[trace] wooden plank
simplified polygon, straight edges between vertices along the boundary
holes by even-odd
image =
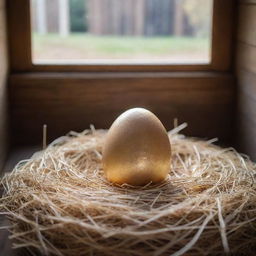
[[[255,130],[256,122],[256,51],[256,19],[255,21],[256,13],[256,1],[243,0],[245,1],[239,1],[238,11],[239,11],[237,39],[236,64],[237,82],[238,86],[237,93],[237,111],[236,116],[237,119],[236,124],[237,132],[235,137],[239,150],[251,156],[253,160],[256,160],[256,128]]]
[[[59,24],[60,14],[59,1],[55,0],[56,1],[48,0],[44,0],[46,3],[46,16],[47,32],[50,33],[59,33]],[[42,12],[43,11],[39,9],[38,12]]]
[[[93,0],[88,0],[87,3],[86,8],[87,6],[87,12],[90,14],[85,16],[85,22],[88,22],[88,32],[93,34],[94,32],[95,34],[95,7],[94,5],[95,1]]]
[[[174,25],[174,34],[177,36],[182,36],[183,34],[183,11],[184,13],[182,6],[183,3],[179,0],[175,0],[175,16],[174,20],[175,18]]]
[[[238,108],[239,114],[247,117],[251,121],[256,123],[256,103],[255,96],[253,97],[250,96],[252,95],[248,95],[248,92],[242,92],[244,91],[240,92],[238,102]]]
[[[7,129],[7,83],[8,63],[8,59],[7,54],[8,56],[7,47],[6,23],[5,6],[5,2],[4,0],[0,0],[0,57],[0,93],[0,142],[1,140],[0,147],[0,173],[1,173],[3,165],[4,164],[8,148],[8,141],[7,136],[8,138]]]
[[[252,45],[256,47],[256,4],[254,5],[239,5],[239,10],[238,29],[238,36],[237,36],[239,41],[242,42]]]
[[[249,117],[238,111],[238,121],[239,125],[237,130],[236,139],[236,146],[239,151],[246,154],[250,156],[250,158],[254,161],[256,161],[256,131],[255,126],[256,128],[256,123],[255,121],[250,119]]]
[[[111,16],[112,24],[112,33],[116,35],[118,34],[119,28],[120,26],[119,21],[120,11],[119,7],[120,1],[115,1],[113,5],[112,6],[112,18]]]
[[[6,32],[7,34],[6,27],[6,20],[5,9],[3,5],[3,3],[1,3],[2,7],[0,9],[0,54],[1,58],[0,65],[0,80],[6,76],[7,66],[8,66],[7,59],[8,52],[7,51],[7,39]],[[0,2],[3,2],[3,0],[0,0]],[[1,83],[2,85],[2,81],[0,81]]]
[[[256,73],[252,73],[244,70],[239,70],[237,74],[237,77],[238,91],[239,89],[238,93],[245,93],[250,97],[256,101]]]
[[[239,70],[238,74],[237,84],[238,82],[238,88],[237,93],[238,93],[237,120],[236,125],[237,129],[237,133],[235,137],[236,139],[236,143],[241,151],[251,156],[253,160],[256,160],[256,128],[255,130],[256,124],[256,74],[243,70]]]
[[[246,116],[246,118],[252,122],[256,122],[256,74],[251,73],[246,71],[240,71],[238,74],[238,80],[237,78],[238,88],[238,110],[240,115]]]
[[[136,74],[126,73],[112,74],[114,73],[86,74],[34,73],[36,74],[18,74],[10,76],[10,99],[13,142],[27,144],[41,142],[42,127],[44,123],[48,124],[49,139],[51,140],[72,130],[80,131],[88,128],[90,124],[94,124],[97,128],[108,128],[118,115],[127,109],[133,107],[145,107],[156,113],[168,129],[172,128],[173,119],[177,117],[180,122],[189,122],[189,127],[186,132],[190,135],[212,138],[217,136],[224,140],[230,139],[230,132],[232,119],[233,97],[233,77],[227,74],[203,73],[175,73],[151,74],[140,73]]]
[[[59,64],[51,64],[42,62],[35,65],[32,65],[31,70],[33,72],[78,72],[82,71],[87,72],[158,72],[156,71],[162,72],[166,72],[173,71],[171,72],[182,71],[215,71],[211,64],[198,63],[198,64],[192,62],[191,64],[173,64],[167,61],[161,61],[154,63],[149,60],[148,62],[144,60],[140,61],[129,61],[118,60],[114,61],[95,61],[94,63],[91,61],[84,61],[79,64],[78,60],[73,63],[65,63],[63,62]]]
[[[228,0],[225,1],[221,0],[215,0],[214,3],[213,9],[212,36],[212,64],[213,68],[220,70],[229,70],[231,67],[231,58],[234,45],[233,44],[234,28],[233,26],[235,17],[234,14],[234,0]]]
[[[133,13],[134,15],[133,8],[133,0],[126,0],[125,4],[123,5],[127,7],[126,11],[126,15],[127,29],[127,35],[132,36],[134,35],[133,30],[134,32],[133,26],[134,28],[134,20]]]
[[[14,0],[10,1],[7,1],[8,19],[9,48],[10,49],[9,54],[10,63],[12,71],[24,71],[28,70],[32,67],[31,46],[31,41],[30,6],[30,1],[24,0]]]
[[[145,16],[144,12],[145,8],[145,0],[134,0],[134,4],[135,22],[135,35],[139,36],[143,35],[144,31],[144,22]]]
[[[237,44],[237,48],[236,65],[237,70],[241,69],[246,70],[253,73],[256,73],[256,47],[254,46],[239,42]]]

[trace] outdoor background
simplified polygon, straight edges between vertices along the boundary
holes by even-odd
[[[32,6],[31,10],[33,29],[32,43],[33,47],[33,58],[34,62],[46,61],[75,60],[82,60],[123,59],[136,61],[145,60],[161,60],[173,62],[189,63],[210,62],[211,38],[212,4],[212,0],[32,0]]]

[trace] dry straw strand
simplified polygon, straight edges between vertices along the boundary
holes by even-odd
[[[256,165],[246,157],[239,154],[232,148],[224,149],[211,144],[217,140],[204,141],[186,137],[179,133],[187,124],[182,124],[169,132],[172,149],[172,164],[169,175],[165,181],[160,184],[149,184],[143,187],[115,186],[106,180],[101,165],[101,154],[107,130],[97,130],[92,126],[90,130],[86,130],[81,133],[73,132],[56,140],[42,151],[34,154],[32,158],[18,163],[12,172],[5,175],[0,181],[5,193],[0,200],[0,214],[6,215],[10,223],[9,227],[14,248],[27,248],[31,253],[36,255],[38,251],[45,255],[129,255],[133,256],[152,255],[220,255],[229,253],[241,255],[255,255],[256,245]]]

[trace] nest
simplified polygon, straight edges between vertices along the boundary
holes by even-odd
[[[169,132],[172,149],[172,164],[170,173],[165,181],[158,185],[149,184],[143,187],[119,186],[111,184],[105,179],[101,164],[101,153],[106,131],[90,129],[80,133],[73,132],[56,140],[44,150],[35,154],[32,158],[18,163],[13,171],[2,179],[1,183],[5,191],[0,203],[0,211],[7,216],[10,221],[9,229],[14,248],[26,247],[30,252],[35,254],[39,251],[44,255],[129,255],[133,256],[152,255],[220,255],[228,253],[236,255],[255,255],[256,245],[256,187],[255,183],[256,167],[254,163],[231,148],[223,149],[212,144],[213,141],[202,141],[186,137],[177,133],[183,127],[179,127]]]

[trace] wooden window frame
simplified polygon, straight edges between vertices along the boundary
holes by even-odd
[[[129,64],[47,64],[33,64],[32,61],[31,35],[30,0],[12,0],[7,2],[9,38],[10,66],[11,72],[47,72],[78,72],[82,71],[87,72],[145,72],[149,71],[151,72],[194,71],[229,71],[231,67],[232,39],[233,31],[232,26],[233,20],[234,0],[213,0],[212,40],[211,62],[208,64],[136,64],[133,63]]]

